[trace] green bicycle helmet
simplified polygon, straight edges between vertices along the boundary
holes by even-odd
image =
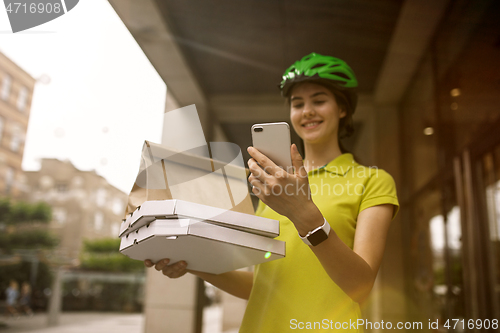
[[[347,100],[351,115],[354,113],[357,103],[357,93],[355,88],[359,85],[352,69],[348,66],[346,62],[340,59],[330,56],[326,56],[315,53],[311,53],[296,62],[286,70],[283,75],[283,79],[280,85],[282,96],[287,97],[290,92],[290,88],[296,83],[306,81],[316,81],[330,86],[344,95]]]

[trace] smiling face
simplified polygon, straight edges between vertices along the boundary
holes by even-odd
[[[340,118],[346,117],[346,111],[339,107],[333,94],[329,89],[322,85],[310,82],[304,82],[295,85],[292,89],[290,97],[291,122],[297,134],[303,139],[305,144],[337,144],[339,138],[337,137]]]

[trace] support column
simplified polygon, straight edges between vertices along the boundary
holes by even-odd
[[[193,275],[189,274],[177,279],[170,279],[154,269],[148,269],[145,290],[146,295],[144,308],[145,316],[145,323],[144,332],[151,333],[191,333],[195,332],[196,314],[197,278]]]
[[[374,92],[375,114],[375,159],[376,165],[390,173],[394,178],[397,188],[402,189],[400,159],[399,107],[425,53],[446,10],[449,0],[406,0],[403,5],[394,30],[385,60],[380,72]],[[395,322],[407,320],[408,295],[405,295],[405,280],[404,261],[403,248],[408,245],[404,241],[402,214],[398,214],[389,231],[384,257],[380,270],[376,287],[372,293],[376,300],[373,305],[380,308],[370,312],[381,317],[373,319]]]
[[[62,305],[62,289],[63,277],[64,271],[62,267],[57,267],[56,270],[52,287],[52,293],[49,302],[49,306],[47,320],[47,326],[51,327],[54,326],[58,326],[60,321],[60,316]]]
[[[388,235],[384,255],[379,274],[376,293],[378,298],[378,304],[381,308],[377,310],[381,317],[379,320],[390,321],[393,323],[406,320],[407,300],[405,293],[405,278],[403,248],[407,244],[403,244],[403,231],[401,214],[399,214],[392,222]],[[391,174],[395,181],[397,189],[404,185],[401,182],[401,172],[399,164],[400,158],[399,121],[399,114],[397,106],[377,106],[376,111],[376,165]]]

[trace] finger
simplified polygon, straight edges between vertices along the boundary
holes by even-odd
[[[182,262],[179,262],[174,265],[174,269],[177,275],[177,277],[179,277],[183,275],[187,272],[186,267],[187,269],[187,263],[184,261],[180,261]]]
[[[270,186],[266,184],[263,183],[257,179],[253,179],[249,182],[252,186],[252,193],[254,193],[258,198],[262,200],[265,196],[269,196],[271,192],[270,190]]]
[[[248,177],[248,182],[253,185],[255,186],[260,185],[264,185],[264,183],[262,182],[256,177],[252,174]]]
[[[144,265],[149,268],[150,267],[152,267],[154,265],[152,261],[148,259],[144,261]]]
[[[270,194],[270,192],[266,186],[261,187],[253,186],[251,190],[252,190],[252,193],[264,203],[267,204],[267,198]]]
[[[249,152],[249,153],[258,164],[268,173],[272,175],[274,175],[277,173],[281,173],[282,168],[278,166],[271,160],[265,155],[263,154],[255,148],[253,147],[248,147],[247,151]]]
[[[162,270],[163,274],[171,278],[177,278],[183,275],[187,272],[186,267],[187,267],[187,263],[185,261],[181,261],[174,264],[170,265],[169,265]]]
[[[155,264],[155,269],[158,271],[162,270],[167,266],[170,261],[169,259],[163,259],[159,261]]]
[[[298,151],[296,144],[292,144],[291,149],[292,164],[295,170],[295,174],[302,178],[306,178],[307,176],[307,171],[306,171],[304,166],[302,157]]]
[[[249,182],[252,186],[252,192],[257,195],[265,190],[266,186],[265,184],[260,181],[260,180],[253,176],[250,176],[248,180],[249,180]]]
[[[264,183],[270,179],[270,175],[267,173],[260,167],[259,166],[254,158],[248,159],[248,163],[249,169],[254,177]]]

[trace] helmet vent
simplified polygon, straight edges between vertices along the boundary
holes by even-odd
[[[339,73],[337,72],[333,74],[339,77],[343,78],[347,80],[351,80],[350,79],[346,74],[342,73]]]
[[[311,67],[311,69],[313,69],[325,66],[327,64],[319,63],[321,64],[317,64]]]

